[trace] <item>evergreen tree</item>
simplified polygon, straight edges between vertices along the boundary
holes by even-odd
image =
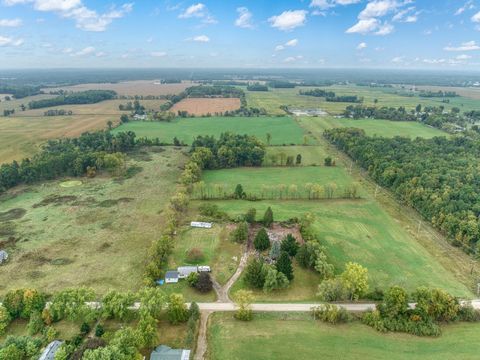
[[[270,257],[271,258],[275,260],[279,258],[281,251],[281,245],[279,241],[273,241],[272,244],[269,255]]]
[[[248,223],[246,222],[241,222],[237,227],[232,233],[232,240],[238,243],[245,243],[248,238]]]
[[[302,161],[302,155],[300,154],[299,153],[296,157],[296,165],[301,165]]]
[[[299,246],[295,238],[292,234],[288,234],[283,240],[281,243],[281,251],[285,251],[286,252],[292,257],[294,257],[297,253]]]
[[[252,288],[256,288],[260,289],[263,288],[265,281],[265,276],[266,276],[264,267],[264,263],[258,258],[253,258],[248,264],[245,270],[245,275],[244,279],[247,285]]]
[[[250,224],[253,224],[255,222],[256,214],[256,209],[254,208],[250,208],[245,215],[245,221]]]
[[[277,261],[276,266],[277,270],[285,275],[289,281],[292,281],[294,277],[292,263],[290,257],[287,252],[282,251],[280,256],[278,260]]]
[[[273,224],[274,219],[273,218],[273,213],[271,207],[268,207],[264,215],[263,222],[264,226],[269,227]]]
[[[237,184],[237,185],[235,189],[234,195],[235,199],[243,199],[247,196],[246,195],[241,184]]]
[[[254,240],[254,246],[256,250],[261,251],[267,250],[270,246],[270,241],[267,232],[264,227],[260,229],[256,236]]]
[[[277,289],[283,289],[288,287],[289,283],[289,282],[286,276],[281,272],[280,272],[275,268],[271,266],[268,266],[268,271],[267,269],[263,290],[267,293]]]

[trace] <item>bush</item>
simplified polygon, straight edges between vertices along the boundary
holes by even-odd
[[[264,227],[258,231],[254,240],[254,246],[256,250],[261,251],[267,250],[270,246],[270,242],[269,237]]]
[[[246,222],[241,222],[237,227],[232,233],[232,240],[235,242],[240,243],[242,244],[246,242],[248,238],[248,223]]]
[[[338,278],[332,279],[324,280],[319,286],[317,295],[321,301],[329,302],[334,301],[345,300],[347,297],[347,291],[342,283]]]
[[[284,289],[288,287],[289,281],[285,274],[278,271],[275,267],[271,266],[263,266],[267,268],[263,290],[266,293],[279,289]]]
[[[251,224],[255,223],[256,215],[256,209],[254,208],[250,208],[247,212],[244,217],[246,222]]]
[[[252,288],[262,289],[265,283],[266,273],[263,262],[257,258],[253,258],[247,265],[245,271],[245,275],[244,280],[247,285]]]
[[[267,228],[271,227],[274,221],[273,216],[273,212],[271,208],[272,207],[268,207],[264,214],[263,221],[264,226],[269,227]]]
[[[292,281],[294,277],[292,263],[290,257],[287,252],[281,252],[281,254],[278,260],[277,259],[276,268],[277,270],[285,275],[289,281]]]
[[[191,287],[196,287],[197,284],[199,280],[199,273],[195,272],[193,272],[189,274],[186,279],[188,283]]]
[[[98,337],[102,337],[104,333],[105,333],[104,328],[101,324],[97,324],[95,328],[95,336]]]
[[[215,219],[219,213],[219,209],[217,205],[216,204],[212,204],[207,202],[208,203],[203,203],[203,204],[199,206],[199,211],[201,215],[209,217],[214,217]]]
[[[282,240],[281,245],[281,250],[286,252],[292,257],[294,257],[297,253],[299,246],[296,239],[295,238],[292,234],[289,234]]]
[[[317,307],[312,308],[312,314],[314,318],[332,324],[345,323],[350,320],[350,316],[345,308],[341,307],[331,304],[324,304]]]
[[[91,328],[89,324],[85,322],[83,322],[80,328],[80,330],[81,334],[85,335],[89,333]]]
[[[474,307],[470,304],[460,307],[458,314],[458,320],[463,321],[469,322],[473,322],[480,321],[480,311],[473,308]]]
[[[374,301],[382,301],[384,298],[384,293],[382,289],[376,288],[374,290],[365,295],[365,298],[370,299]]]
[[[203,261],[204,261],[205,257],[203,251],[200,249],[196,248],[192,248],[187,252],[186,259],[187,262],[193,264],[197,264]]]
[[[195,286],[196,289],[202,293],[206,293],[211,291],[213,288],[213,284],[209,273],[205,272],[201,272],[199,275],[198,280]]]
[[[28,331],[30,335],[35,335],[42,332],[44,330],[45,326],[40,312],[35,312],[31,314],[29,323],[28,324]]]

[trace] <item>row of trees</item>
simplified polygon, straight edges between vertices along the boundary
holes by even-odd
[[[11,94],[15,99],[19,99],[40,94],[41,92],[41,87],[39,86],[18,85],[0,85],[0,93],[3,94]],[[7,98],[10,99],[10,97]]]
[[[44,112],[44,116],[70,116],[74,113],[73,112],[72,110],[56,109],[52,109]]]
[[[80,92],[70,93],[52,98],[39,100],[36,100],[29,102],[28,106],[30,109],[34,109],[57,106],[77,104],[92,104],[107,100],[110,100],[115,98],[117,94],[113,91],[109,90],[89,90]]]
[[[477,180],[480,176],[477,164],[480,153],[480,140],[468,137],[422,139],[418,138],[414,140],[398,137],[391,139],[366,136],[364,130],[347,128],[329,130],[325,132],[326,138],[340,149],[345,151],[363,167],[381,185],[389,189],[401,200],[418,211],[421,215],[449,237],[455,246],[461,246],[466,252],[480,254],[480,206],[480,184]]]
[[[20,184],[53,179],[66,176],[82,176],[88,173],[93,176],[97,170],[105,169],[114,172],[118,169],[124,167],[125,163],[123,154],[136,146],[134,132],[124,132],[113,135],[108,132],[99,131],[94,133],[84,133],[80,137],[72,139],[49,140],[40,153],[29,159],[24,159],[19,163],[15,161],[9,164],[1,164],[0,169],[0,193]]]
[[[299,95],[309,96],[318,97],[328,97],[332,98],[336,96],[335,92],[326,90],[325,89],[315,88],[317,89],[307,90],[301,90],[299,91]]]
[[[428,98],[435,98],[458,97],[459,95],[454,91],[444,91],[440,90],[436,92],[435,91],[421,90],[420,91],[418,95],[419,97]]]

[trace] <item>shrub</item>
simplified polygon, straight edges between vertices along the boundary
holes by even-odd
[[[241,243],[241,244],[246,242],[248,238],[248,223],[246,222],[241,222],[237,227],[232,233],[232,239],[234,242]]]
[[[281,251],[285,251],[286,252],[292,257],[294,257],[297,253],[299,246],[295,238],[292,234],[289,234],[282,240],[281,245]]]
[[[256,209],[254,208],[250,208],[247,212],[244,217],[246,222],[251,224],[255,223],[256,215]]]
[[[318,290],[317,296],[319,297],[321,301],[329,302],[334,301],[345,300],[347,297],[347,291],[342,283],[343,282],[336,278],[334,279],[329,279],[325,280],[319,285]]]
[[[351,262],[346,264],[345,271],[341,274],[341,278],[343,283],[349,294],[350,300],[357,300],[363,296],[368,290],[368,269],[367,269],[359,264]]]
[[[105,333],[104,328],[101,324],[97,324],[95,328],[95,336],[98,337],[102,337],[104,333]]]
[[[80,330],[81,334],[85,335],[89,333],[91,328],[90,327],[90,326],[87,322],[83,322],[80,328]]]
[[[191,248],[187,253],[186,257],[186,261],[189,263],[197,264],[203,261],[204,261],[205,257],[203,252],[201,249],[197,248]]]
[[[319,306],[312,308],[312,313],[315,319],[318,319],[325,322],[332,324],[345,323],[350,320],[350,316],[345,308],[331,304],[323,304]]]
[[[279,257],[281,253],[281,245],[279,241],[273,241],[271,247],[269,254],[270,258],[274,259],[272,260],[277,260]]]
[[[264,263],[258,258],[253,258],[255,259],[250,260],[246,267],[244,280],[247,285],[252,288],[262,289],[265,283],[266,272],[264,267]]]
[[[186,281],[187,279],[188,284],[192,287],[196,287],[197,284],[199,280],[199,273],[195,272],[193,272],[188,275]]]
[[[473,322],[480,321],[480,311],[473,308],[474,307],[470,304],[460,307],[458,314],[458,320],[463,321],[469,322]]]
[[[205,272],[201,272],[199,275],[198,280],[195,286],[195,288],[199,291],[203,293],[207,293],[213,289],[213,284],[209,273]]]
[[[272,207],[268,207],[264,214],[263,221],[264,226],[269,227],[267,228],[271,227],[274,221],[273,216],[273,212],[271,208]]]
[[[42,332],[45,327],[42,317],[40,312],[35,312],[31,314],[29,323],[28,324],[28,331],[30,335],[34,335]]]
[[[271,266],[263,266],[268,268],[267,269],[263,289],[263,291],[267,293],[279,289],[284,289],[288,287],[289,281],[285,274],[279,271],[275,268]]]
[[[244,290],[240,290],[235,293],[234,297],[236,305],[238,309],[235,313],[234,317],[239,320],[245,321],[249,321],[253,319],[253,313],[251,308],[251,304],[254,299],[253,295],[251,291]]]
[[[2,305],[0,305],[0,336],[3,335],[3,334],[10,323],[11,318],[9,313],[7,309]]]
[[[278,260],[277,259],[276,268],[277,270],[285,275],[289,281],[292,281],[294,277],[292,263],[290,257],[287,252],[281,252],[281,254]]]
[[[217,217],[218,213],[219,215],[219,210],[218,205],[210,203],[206,202],[208,203],[203,203],[203,204],[199,206],[199,211],[201,215],[209,217]]]
[[[261,251],[267,250],[270,246],[270,242],[269,237],[264,227],[258,231],[254,240],[254,246],[256,250]]]

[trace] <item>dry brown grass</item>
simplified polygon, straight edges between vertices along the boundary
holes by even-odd
[[[141,96],[146,96],[150,95],[155,96],[174,94],[177,94],[183,91],[187,88],[193,85],[191,82],[183,82],[179,84],[159,84],[155,81],[151,80],[141,80],[137,81],[133,81],[114,83],[101,83],[97,84],[93,83],[62,87],[50,88],[43,89],[46,93],[53,91],[63,90],[76,92],[88,90],[111,90],[116,91],[119,95],[132,96],[138,95]]]
[[[236,98],[187,98],[174,105],[171,110],[176,113],[178,111],[186,111],[191,114],[198,116],[209,114],[223,113],[227,111],[233,111],[239,109],[241,105],[240,99]]]

